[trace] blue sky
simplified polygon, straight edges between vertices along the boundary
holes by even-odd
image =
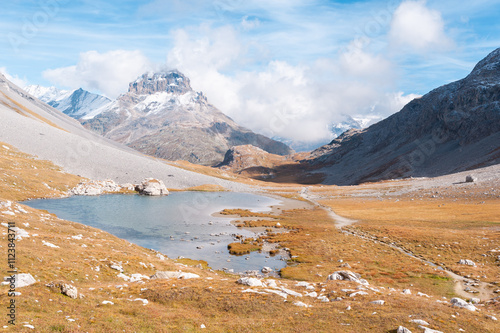
[[[176,67],[189,76],[195,89],[204,91],[212,103],[244,125],[265,134],[309,142],[327,140],[327,123],[342,120],[345,115],[364,116],[373,113],[386,116],[396,111],[410,99],[441,85],[464,77],[478,61],[500,45],[500,1],[482,0],[461,3],[449,0],[407,1],[241,0],[192,1],[170,0],[131,1],[57,0],[17,0],[3,3],[0,15],[1,40],[0,69],[21,83],[51,85],[63,88],[83,88],[112,97],[126,91],[127,83],[143,71]]]

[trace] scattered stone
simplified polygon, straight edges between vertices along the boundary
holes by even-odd
[[[199,278],[200,276],[196,274],[192,273],[188,273],[179,271],[159,271],[150,277],[150,279],[171,279],[169,278],[186,279]]]
[[[423,320],[419,319],[410,319],[409,321],[418,325],[428,326],[431,325],[427,322]]]
[[[455,307],[465,308],[466,309],[470,311],[475,311],[476,309],[477,308],[473,305],[468,303],[464,300],[459,298],[452,298],[451,300],[451,304]]]
[[[472,304],[478,304],[482,301],[478,298],[471,298],[470,301]]]
[[[396,333],[413,333],[410,330],[402,326],[399,326],[397,330],[396,329]]]
[[[238,278],[237,283],[250,286],[251,287],[262,287],[264,286],[261,280],[257,279],[258,278],[247,277],[243,277],[239,279]]]
[[[277,290],[269,289],[265,289],[265,291],[276,294],[277,295],[286,299],[288,296],[289,295],[281,291]]]
[[[366,280],[362,279],[360,274],[349,271],[345,270],[347,271],[338,271],[331,274],[327,277],[327,280],[341,280],[352,281],[360,284],[367,285],[369,284]]]
[[[105,304],[114,305],[114,303],[110,301],[103,301],[102,304],[107,305]]]
[[[269,267],[263,267],[261,271],[265,274],[273,272],[273,271],[274,270]]]
[[[310,305],[308,305],[302,302],[298,301],[294,302],[293,304],[300,307],[306,307],[304,308],[313,307]]]
[[[169,192],[162,180],[158,180],[153,178],[146,178],[141,184],[137,185],[136,184],[135,190],[140,193],[139,194],[151,196],[160,196],[167,195],[170,193]]]
[[[471,175],[467,175],[466,178],[466,182],[470,183],[478,181],[477,180],[477,178]]]
[[[352,309],[351,306],[349,306],[345,309],[348,311],[350,311]]]
[[[99,195],[106,193],[115,193],[121,191],[122,187],[114,182],[113,180],[107,180],[103,181],[92,181],[79,183],[77,186],[69,191],[72,195],[94,196]]]
[[[26,324],[22,326],[32,329],[36,328],[34,326],[29,324]]]
[[[340,266],[340,267],[345,268],[350,268],[352,267],[348,264],[350,263],[342,263]]]
[[[299,293],[289,289],[282,287],[281,286],[281,290],[287,294],[293,296],[298,297],[302,297],[302,294]]]
[[[59,248],[59,246],[53,244],[45,241],[43,240],[42,239],[42,244],[49,247],[55,248]]]
[[[266,280],[266,283],[268,287],[273,288],[278,288],[278,286],[275,280],[271,279],[270,280]]]
[[[78,297],[78,291],[76,287],[72,285],[63,283],[60,286],[61,293],[73,299],[77,299]]]
[[[385,303],[385,301],[383,300],[376,300],[369,303],[371,304],[380,305],[384,305]]]
[[[27,273],[23,273],[19,274],[16,274],[11,276],[5,277],[4,278],[4,283],[1,284],[10,285],[13,283],[15,284],[15,288],[20,288],[28,286],[33,284],[37,282],[31,274]]]
[[[405,289],[401,292],[406,295],[410,295],[411,294],[411,290],[409,289]]]
[[[466,259],[460,259],[458,263],[458,264],[463,265],[473,266],[475,267],[476,265],[472,260]]]
[[[485,316],[489,319],[496,321],[497,321],[497,318],[496,317],[491,315],[490,315]]]
[[[122,272],[124,271],[122,266],[118,264],[111,264],[109,267],[115,270]]]
[[[325,295],[321,296],[320,296],[316,298],[322,302],[330,302],[330,301],[327,296],[323,296]]]
[[[354,297],[360,295],[368,295],[368,293],[364,291],[359,291],[357,292],[356,292],[349,294],[349,297]]]
[[[147,299],[137,298],[133,300],[136,301],[141,301],[143,304],[143,306],[146,306],[149,302]]]

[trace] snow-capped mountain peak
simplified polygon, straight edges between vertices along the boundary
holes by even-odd
[[[38,85],[30,85],[25,88],[25,91],[42,101],[68,115],[76,119],[82,118],[111,103],[111,100],[103,96],[86,91],[81,88],[69,91],[67,90],[60,90],[54,87],[45,87]]]

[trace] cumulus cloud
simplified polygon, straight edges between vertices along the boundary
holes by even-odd
[[[426,7],[426,1],[404,1],[395,11],[392,20],[389,35],[391,41],[395,47],[409,47],[413,50],[419,52],[424,52],[430,50],[447,50],[454,46],[453,40],[447,36],[444,30],[445,26],[440,12]]]
[[[0,73],[2,73],[7,79],[21,88],[24,88],[27,84],[27,80],[19,77],[20,76],[15,75],[13,76],[9,74],[6,68],[7,67],[0,67]]]
[[[72,89],[81,88],[98,91],[109,97],[114,98],[120,94],[126,92],[128,88],[128,83],[134,80],[140,75],[154,68],[147,58],[139,51],[114,50],[106,53],[100,53],[96,51],[90,51],[80,54],[79,60],[77,64],[73,66],[47,70],[43,72],[43,76],[54,84]]]
[[[331,124],[345,120],[346,115],[364,116],[375,112],[384,117],[399,110],[410,97],[402,94],[390,94],[396,76],[392,64],[381,56],[372,54],[366,50],[370,40],[356,40],[350,43],[337,57],[319,60],[309,65],[298,65],[276,60],[269,61],[267,65],[258,71],[238,70],[237,66],[246,55],[248,51],[234,29],[227,27],[214,29],[204,26],[198,31],[177,30],[174,35],[175,45],[167,57],[167,63],[169,67],[178,69],[190,77],[194,89],[205,92],[211,103],[230,116],[237,122],[255,131],[271,137],[278,137],[301,143],[324,143],[332,139]],[[225,74],[232,68],[232,75]]]

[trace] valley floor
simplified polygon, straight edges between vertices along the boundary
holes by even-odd
[[[2,271],[7,277],[8,224],[16,225],[16,265],[20,273],[30,273],[38,282],[15,290],[16,326],[11,328],[7,321],[8,286],[2,286],[0,300],[5,312],[3,326],[6,331],[69,332],[262,332],[266,331],[299,332],[393,332],[401,325],[414,332],[424,332],[425,327],[443,332],[498,332],[500,311],[500,176],[496,166],[476,171],[477,182],[465,183],[465,173],[437,178],[384,182],[350,187],[281,185],[277,187],[257,181],[240,180],[266,193],[300,201],[301,205],[279,209],[267,214],[253,214],[247,211],[226,212],[240,215],[240,227],[268,228],[269,232],[258,241],[288,249],[291,258],[288,266],[281,270],[281,279],[237,280],[241,277],[210,269],[203,263],[186,259],[172,260],[154,251],[142,248],[97,229],[60,219],[44,211],[34,210],[18,202],[31,198],[62,196],[82,179],[63,172],[51,163],[35,159],[18,151],[14,147],[0,143],[0,221],[4,229],[0,245],[6,259]],[[326,279],[335,271],[350,271],[361,275],[352,281]],[[75,286],[79,296],[72,298],[61,293],[60,283]],[[169,279],[149,279],[159,271],[192,273],[188,275],[171,274]],[[464,308],[451,305],[453,296],[473,301]],[[459,264],[462,259],[471,261],[475,266]],[[289,232],[275,232],[276,225]]]

